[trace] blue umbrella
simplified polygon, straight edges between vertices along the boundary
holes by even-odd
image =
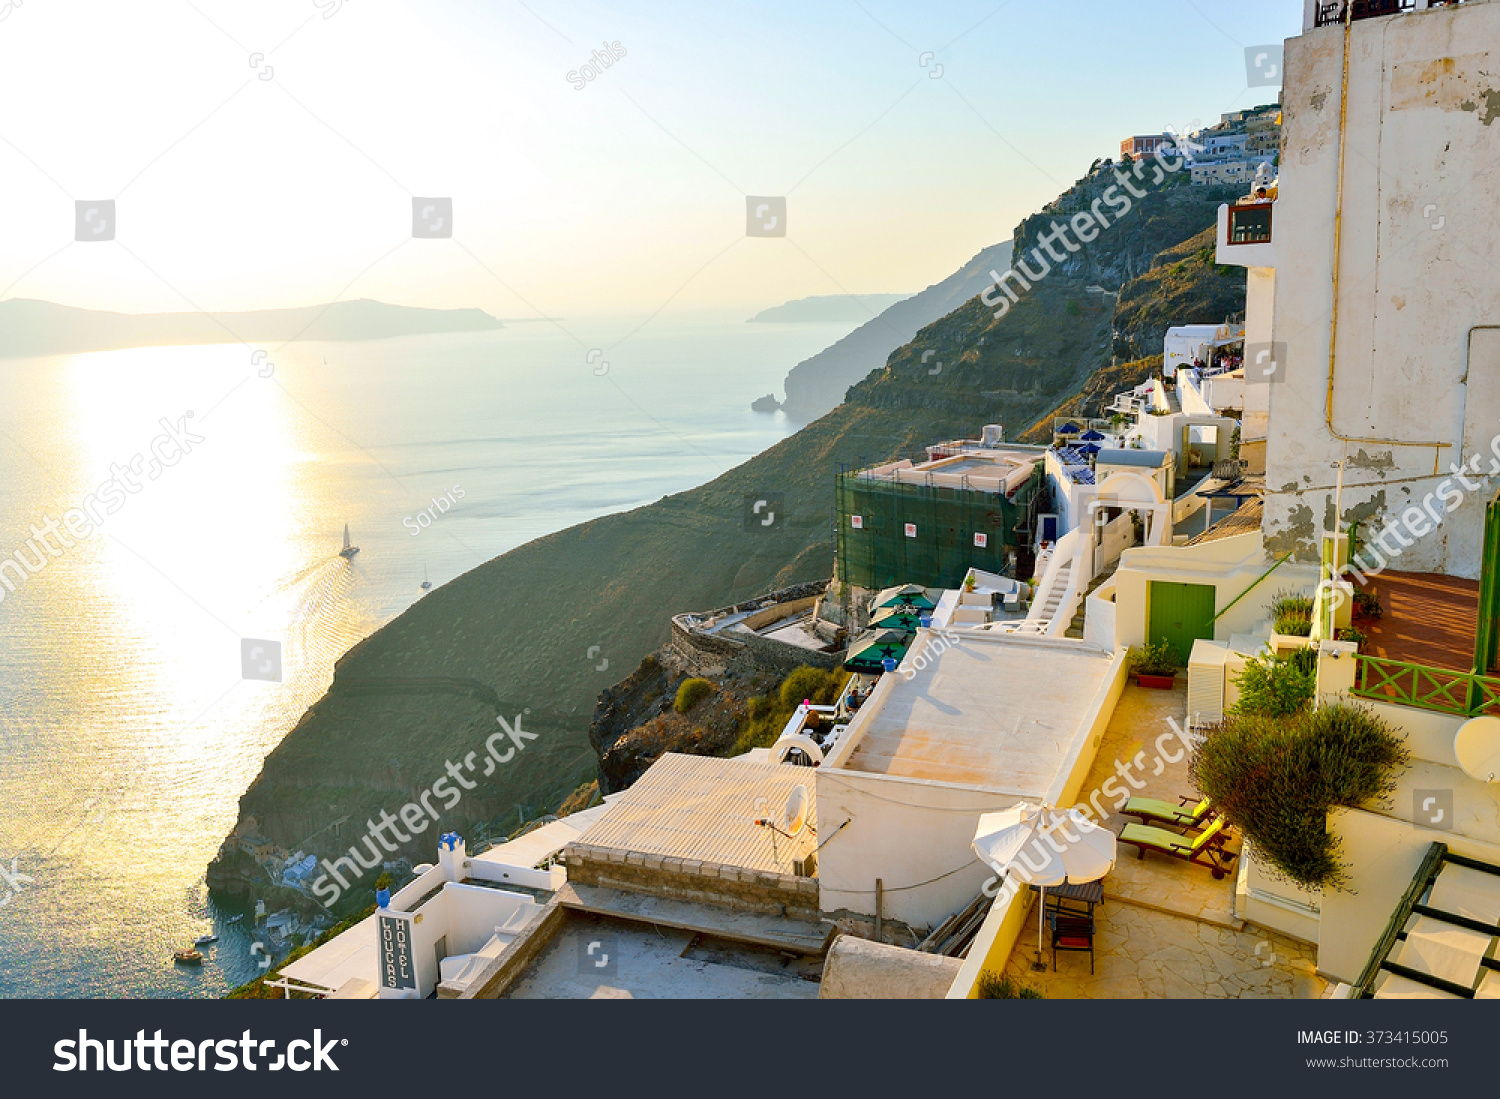
[[[1080,440],[1096,442],[1102,441],[1107,437],[1102,433],[1093,429],[1089,430],[1080,436]]]
[[[1055,429],[1055,434],[1065,434],[1070,435],[1079,433],[1081,429],[1076,425],[1068,422]]]

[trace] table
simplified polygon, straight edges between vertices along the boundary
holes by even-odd
[[[1103,902],[1103,890],[1102,881],[1096,880],[1091,882],[1075,883],[1046,887],[1044,897],[1048,906],[1061,911],[1063,901],[1079,902],[1087,906],[1088,913],[1091,917],[1095,906]],[[1032,885],[1034,890],[1039,887]]]

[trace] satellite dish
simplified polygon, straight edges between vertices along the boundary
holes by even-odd
[[[1454,749],[1460,768],[1469,776],[1485,783],[1495,783],[1500,772],[1500,718],[1492,716],[1480,716],[1468,720],[1459,728],[1454,741]]]
[[[805,785],[799,783],[789,794],[784,812],[784,830],[789,837],[797,837],[806,825],[809,805],[809,795]]]

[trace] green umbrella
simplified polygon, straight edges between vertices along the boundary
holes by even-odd
[[[888,607],[909,607],[921,610],[933,610],[937,605],[924,588],[914,583],[886,589],[878,593],[871,605],[872,611]]]
[[[880,629],[866,632],[850,645],[844,664],[846,670],[868,673],[878,673],[884,671],[883,660],[888,658],[900,661],[904,656],[913,638],[912,634],[893,629]]]
[[[900,605],[883,608],[875,612],[871,619],[871,627],[877,629],[892,629],[908,632],[915,631],[920,625],[920,618],[926,611],[911,607]]]

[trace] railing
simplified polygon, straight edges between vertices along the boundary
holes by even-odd
[[[1354,20],[1409,12],[1435,5],[1427,0],[1357,0],[1352,0],[1350,18]],[[1344,22],[1346,4],[1344,0],[1325,2],[1320,1],[1317,6],[1315,25],[1320,27]]]
[[[1500,678],[1432,667],[1360,654],[1356,656],[1356,676],[1352,694],[1358,697],[1467,717],[1488,714],[1500,716]]]

